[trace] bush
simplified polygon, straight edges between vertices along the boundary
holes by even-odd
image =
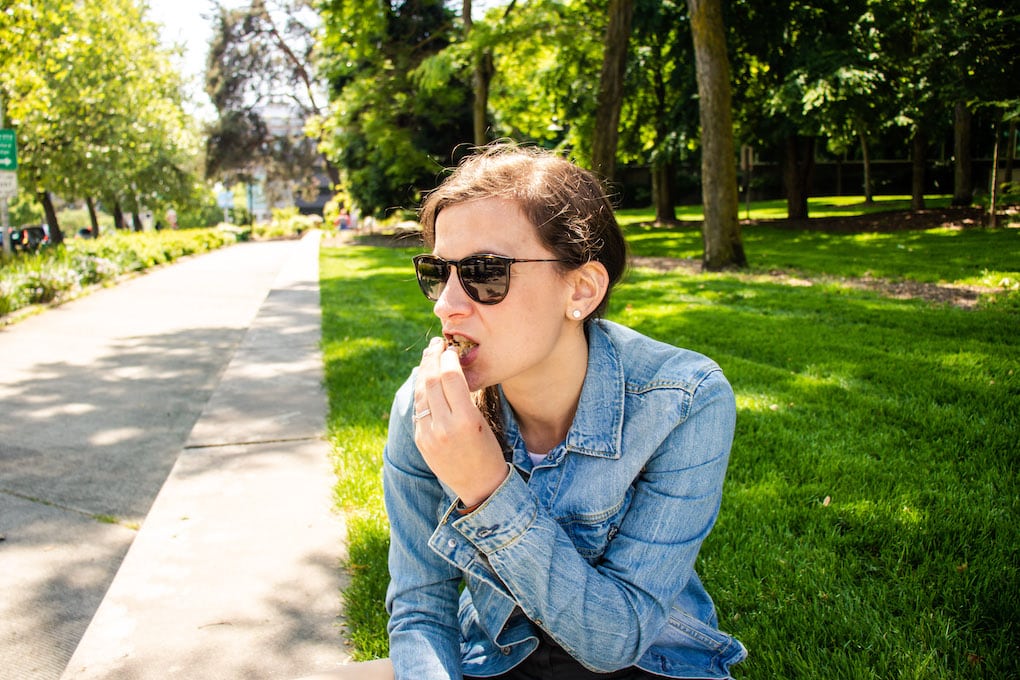
[[[61,229],[65,235],[70,235],[78,233],[82,229],[87,229],[91,230],[91,218],[87,208],[70,208],[62,210],[58,214],[58,221]],[[100,233],[114,229],[114,221],[112,216],[102,212],[97,212],[97,220],[99,224]]]
[[[273,209],[272,213],[273,217],[269,222],[256,223],[252,229],[253,236],[260,239],[287,238],[298,236],[307,230],[321,227],[323,220],[320,215],[301,215],[296,207],[281,209]]]

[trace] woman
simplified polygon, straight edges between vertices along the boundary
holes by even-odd
[[[734,395],[717,365],[701,355],[659,343],[599,317],[625,266],[625,245],[604,190],[594,175],[548,152],[496,144],[469,158],[425,200],[419,216],[429,254],[414,258],[418,280],[442,325],[442,336],[427,345],[418,368],[395,396],[384,458],[385,500],[391,526],[389,608],[390,659],[347,667],[334,677],[372,677],[423,680],[469,677],[557,679],[722,678],[747,654],[739,642],[718,630],[714,607],[693,569],[700,545],[716,520],[735,421]]]

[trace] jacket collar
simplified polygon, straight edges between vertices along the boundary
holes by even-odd
[[[588,364],[576,414],[565,440],[566,451],[592,456],[617,459],[620,455],[624,417],[623,411],[625,380],[622,361],[604,326],[604,322],[596,320],[587,325],[588,347]],[[506,400],[502,398],[503,413],[508,443],[516,449],[524,447],[513,412]]]

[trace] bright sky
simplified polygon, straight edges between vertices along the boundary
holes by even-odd
[[[149,18],[163,26],[162,36],[164,44],[168,46],[182,44],[185,49],[184,60],[181,66],[185,78],[189,83],[189,89],[198,107],[196,114],[203,119],[214,117],[212,106],[204,92],[204,71],[209,42],[212,32],[211,26],[212,6],[210,0],[149,0]]]
[[[182,67],[185,78],[189,81],[190,91],[197,106],[196,115],[203,120],[212,120],[216,115],[204,90],[204,73],[209,41],[212,33],[213,3],[209,0],[148,0],[150,18],[163,26],[163,42],[168,46],[183,44],[186,50]],[[488,7],[500,5],[503,0],[475,0],[473,14],[479,18]],[[229,7],[244,6],[249,0],[225,0],[224,4]]]

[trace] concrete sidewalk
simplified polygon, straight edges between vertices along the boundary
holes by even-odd
[[[0,569],[4,576],[0,614],[0,678],[32,679],[81,678],[287,678],[327,669],[346,660],[340,609],[343,526],[331,507],[333,476],[323,435],[326,409],[319,344],[318,233],[297,241],[241,244],[168,267],[47,312],[0,332],[0,355],[32,354],[4,365],[0,378],[0,407],[19,416],[0,423]]]

